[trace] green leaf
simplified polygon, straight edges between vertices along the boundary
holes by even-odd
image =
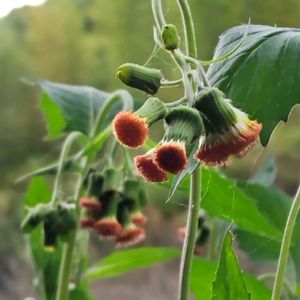
[[[47,182],[43,177],[36,177],[31,180],[31,181],[28,187],[24,198],[24,202],[25,206],[32,207],[33,207],[40,203],[47,203],[50,201],[51,197],[51,191]]]
[[[229,230],[226,232],[222,245],[216,276],[214,283],[213,281],[212,296],[212,300],[234,300],[239,299],[243,300],[250,299],[250,295],[248,291],[236,256],[233,249],[233,237]]]
[[[43,95],[41,106],[47,120],[49,131],[49,137],[53,138],[57,138],[64,132],[79,131],[87,135],[91,133],[94,128],[96,119],[102,109],[105,102],[109,99],[112,94],[107,93],[88,86],[78,86],[56,83],[41,79],[37,79],[33,81],[41,87],[45,94]],[[114,105],[105,118],[105,127],[109,124],[116,113],[121,110],[130,110],[133,106],[133,101],[128,92],[121,90],[123,91],[119,91],[120,101]]]
[[[48,135],[49,139],[53,139],[57,137],[62,133],[66,126],[66,121],[59,106],[54,102],[49,97],[45,92],[42,96],[39,106],[43,113],[47,123]]]
[[[178,257],[180,253],[177,249],[167,248],[155,248],[145,247],[136,249],[126,250],[116,252],[109,256],[101,260],[95,265],[88,269],[85,275],[85,278],[90,281],[106,278],[118,276],[130,271],[147,267],[158,263],[172,260]]]
[[[250,178],[249,182],[254,183],[258,183],[265,186],[269,186],[273,184],[277,174],[277,168],[274,155],[270,155],[262,164],[251,179]]]
[[[195,257],[193,260],[191,275],[190,280],[190,286],[191,290],[195,297],[195,300],[212,300],[212,290],[211,286],[216,274],[217,264],[213,261],[209,261]],[[247,273],[242,273],[247,289],[251,294],[252,297],[251,300],[267,300],[271,299],[271,290],[263,283],[257,279],[253,276]],[[244,300],[240,298],[236,299]],[[227,298],[221,300],[227,299]]]
[[[263,145],[267,144],[271,134],[277,123],[281,120],[286,122],[289,114],[294,105],[300,102],[300,74],[299,70],[300,58],[300,29],[275,27],[256,25],[249,25],[247,38],[243,44],[229,59],[222,62],[211,65],[208,70],[208,77],[211,84],[219,87],[231,99],[235,105],[251,115],[251,117],[258,120],[263,123],[263,127],[261,135],[261,141]],[[230,29],[224,32],[221,36],[215,51],[214,59],[221,57],[226,53],[233,49],[241,40],[248,25],[242,25]]]

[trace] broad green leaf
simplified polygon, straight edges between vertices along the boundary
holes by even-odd
[[[212,290],[211,286],[215,276],[217,268],[217,264],[213,261],[209,261],[194,257],[193,262],[190,280],[190,284],[191,290],[195,297],[195,300],[212,300]],[[242,273],[247,289],[252,296],[251,300],[267,300],[271,299],[271,290],[263,283],[257,279],[253,276],[247,273]],[[236,299],[241,299],[240,297]]]
[[[248,34],[246,39],[242,46],[228,59],[219,63],[212,64],[208,70],[208,77],[212,85],[218,86],[233,102],[238,107],[250,114],[251,117],[263,123],[263,127],[261,135],[261,141],[263,145],[266,145],[275,126],[281,120],[286,122],[289,114],[294,105],[300,102],[300,74],[299,70],[300,60],[300,29],[275,27],[256,25],[250,25],[248,29]],[[224,32],[221,36],[215,51],[214,59],[221,57],[234,48],[241,40],[248,25],[242,25],[230,29]]]
[[[276,227],[279,231],[283,233],[288,214],[292,203],[292,199],[282,191],[273,186],[268,188],[258,184],[252,184],[240,181],[239,186],[248,196],[255,200],[257,206],[268,219],[270,223]],[[244,231],[238,233],[238,237],[240,246],[243,250],[247,251],[252,258],[260,260],[265,259],[270,260],[277,259],[280,248],[280,242],[276,241],[276,238],[271,236],[267,239],[263,239],[254,233],[249,234],[248,232]],[[292,239],[291,252],[291,256],[296,269],[298,283],[300,280],[300,216],[298,216]]]
[[[258,183],[265,186],[270,186],[273,184],[277,174],[277,168],[274,155],[270,155],[262,164],[251,179],[250,178],[249,182],[254,183]]]
[[[48,135],[49,139],[53,139],[60,135],[64,130],[67,124],[65,119],[60,108],[56,103],[52,101],[48,95],[48,94],[44,93],[40,102],[39,106],[43,113],[46,120],[48,132]]]
[[[49,134],[50,138],[56,138],[64,132],[79,131],[87,135],[91,133],[94,128],[96,120],[105,103],[112,95],[108,93],[98,90],[92,87],[84,86],[78,86],[56,83],[41,79],[33,80],[45,93],[43,97],[41,106],[48,122]],[[133,107],[133,100],[129,93],[124,90],[115,92],[120,97],[120,101],[114,105],[105,118],[105,126],[110,123],[116,113],[121,110],[131,110]],[[54,104],[50,105],[52,101]]]
[[[69,296],[69,300],[92,300],[94,299],[88,290],[86,290],[82,288],[76,288],[72,290],[71,291]]]
[[[36,177],[31,180],[31,181],[28,187],[24,198],[24,202],[25,206],[32,207],[40,203],[47,203],[50,201],[51,197],[51,191],[47,182],[43,177]]]
[[[251,299],[248,291],[236,256],[233,249],[233,235],[228,230],[224,238],[221,249],[219,261],[215,281],[213,282],[212,293],[212,300],[234,300],[239,299],[244,300]]]
[[[281,231],[271,224],[270,221],[256,205],[257,204],[254,199],[245,194],[237,185],[235,181],[225,177],[215,170],[211,168],[202,167],[202,198],[201,207],[207,211],[212,216],[218,217],[231,222],[235,223],[238,227],[260,235],[266,237],[271,237],[280,241],[281,235]],[[178,188],[188,194],[189,188],[189,180],[187,177]],[[170,183],[164,183],[163,186],[170,188]],[[175,183],[178,184],[179,180]]]
[[[136,249],[126,250],[116,252],[109,256],[101,260],[95,265],[88,269],[85,275],[85,277],[88,281],[92,281],[105,278],[114,277],[118,276],[130,271],[143,268],[162,262],[169,261],[178,257],[180,253],[177,249],[169,248],[151,248],[145,247]]]

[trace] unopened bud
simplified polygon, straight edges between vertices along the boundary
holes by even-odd
[[[173,24],[166,24],[168,25],[164,25],[162,29],[162,39],[164,43],[165,49],[172,51],[178,48],[180,40],[180,38],[178,34],[177,29]]]

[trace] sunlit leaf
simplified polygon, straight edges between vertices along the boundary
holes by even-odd
[[[38,204],[41,203],[47,203],[50,201],[51,197],[51,191],[47,182],[43,177],[35,177],[30,182],[25,195],[24,200],[24,204],[29,207],[33,207]]]

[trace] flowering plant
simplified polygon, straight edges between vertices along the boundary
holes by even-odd
[[[277,217],[261,208],[269,205],[268,199],[272,193],[282,201],[285,196],[260,184],[233,181],[224,177],[216,167],[228,166],[231,157],[245,155],[260,139],[265,145],[275,125],[280,119],[284,119],[298,98],[288,95],[292,100],[285,104],[277,103],[283,108],[271,118],[261,115],[261,111],[270,103],[264,100],[259,109],[247,97],[247,82],[240,82],[238,74],[253,76],[251,62],[244,61],[244,55],[257,55],[256,60],[275,59],[265,50],[258,47],[264,40],[285,34],[299,42],[299,30],[248,25],[233,28],[222,35],[212,60],[204,62],[197,57],[196,40],[191,12],[187,0],[178,0],[184,28],[184,39],[180,35],[175,25],[166,22],[161,0],[152,0],[154,27],[155,47],[169,54],[182,76],[176,80],[167,80],[160,69],[129,63],[122,64],[117,70],[117,76],[125,85],[143,92],[145,102],[134,110],[134,100],[126,90],[118,90],[110,94],[88,87],[80,87],[58,84],[43,80],[34,80],[45,92],[44,102],[46,109],[57,112],[54,118],[48,120],[50,131],[60,120],[62,125],[56,134],[69,133],[63,144],[60,157],[57,163],[29,174],[25,178],[44,175],[55,174],[54,186],[50,197],[43,204],[39,199],[26,204],[26,212],[22,225],[23,232],[28,235],[33,257],[39,272],[37,288],[46,299],[66,300],[71,299],[93,299],[87,285],[93,280],[117,275],[130,270],[177,257],[179,253],[177,249],[163,248],[142,248],[116,253],[92,267],[87,267],[87,247],[90,234],[95,234],[102,240],[112,239],[117,248],[135,246],[146,239],[145,223],[151,222],[151,216],[146,216],[143,210],[148,202],[145,191],[145,182],[158,183],[170,189],[168,201],[177,190],[189,184],[187,225],[178,229],[178,237],[183,242],[177,293],[178,300],[192,299],[191,291],[197,299],[266,299],[279,300],[283,293],[292,299],[297,297],[297,288],[284,287],[284,278],[287,261],[290,253],[299,274],[297,240],[291,248],[292,236],[300,203],[299,188],[291,208],[285,201],[284,208],[286,225],[282,229],[273,219]],[[276,240],[275,250],[279,252],[278,266],[272,291],[262,282],[265,276],[255,279],[242,273],[233,248],[233,233],[244,229],[255,242],[267,236]],[[161,88],[182,86],[183,96],[171,102],[158,95]],[[150,127],[157,122],[164,122],[164,134],[157,144],[149,139]],[[45,191],[46,181],[39,177],[31,181],[32,190],[38,187],[41,200]],[[76,174],[78,178],[69,198],[68,183],[63,184],[63,178],[70,178],[70,173]],[[230,228],[224,231],[217,229],[217,218],[232,222]],[[208,255],[211,260],[217,259],[216,253],[219,249],[218,265],[193,257]],[[209,274],[204,290],[197,285],[197,279]],[[49,268],[59,275],[56,281],[49,286]],[[131,149],[138,149],[143,152],[131,157]],[[81,144],[77,152],[70,152],[75,143]],[[286,86],[291,85],[289,77],[281,79]],[[117,264],[124,259],[130,262],[125,267]],[[219,243],[218,237],[224,233],[223,243]],[[200,266],[198,273],[192,266]],[[105,268],[110,268],[110,274],[105,273]]]

